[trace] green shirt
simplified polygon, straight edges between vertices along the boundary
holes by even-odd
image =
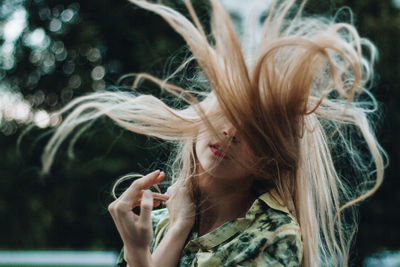
[[[298,224],[294,218],[283,205],[275,191],[271,191],[258,197],[247,212],[245,217],[230,220],[208,234],[198,237],[195,227],[190,234],[184,246],[178,266],[198,266],[203,267],[228,266],[301,266],[303,250],[300,228]],[[150,246],[151,252],[155,249],[161,241],[168,229],[169,222],[169,218],[167,209],[161,209],[152,212],[152,218],[154,233],[154,237]],[[121,253],[119,263],[123,265],[123,256]]]

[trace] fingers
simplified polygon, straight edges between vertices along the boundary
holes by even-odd
[[[139,201],[138,200],[139,196],[140,198],[141,191],[150,187],[155,184],[159,183],[161,181],[165,178],[165,173],[158,170],[157,170],[133,182],[127,190],[121,195],[120,199],[123,200],[128,201],[137,200],[133,202]]]
[[[165,177],[165,173],[162,171],[157,170],[147,175],[136,181],[137,185],[140,189],[145,189],[150,187],[162,181]]]
[[[167,201],[169,198],[169,196],[167,195],[156,193],[153,192],[152,195],[153,193],[153,198],[156,200],[163,201]]]
[[[151,225],[151,213],[153,206],[153,195],[151,191],[147,190],[146,189],[143,193],[143,194],[141,202],[141,206],[139,221],[143,226],[147,225]]]
[[[153,201],[154,205],[152,206],[156,207],[160,205],[162,201],[163,202],[166,202],[169,198],[169,196],[167,195],[156,193],[152,192],[153,197]],[[144,190],[140,193],[139,194],[139,199],[135,202],[133,204],[133,208],[141,205],[141,201],[142,197],[141,194],[143,194]]]

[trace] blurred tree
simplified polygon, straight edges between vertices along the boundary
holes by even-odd
[[[400,152],[400,143],[398,137],[400,133],[400,86],[400,63],[398,59],[400,55],[400,1],[347,0],[336,1],[338,6],[347,5],[352,9],[355,15],[355,24],[361,34],[374,42],[378,49],[379,59],[376,68],[376,80],[372,91],[381,104],[382,112],[382,121],[378,123],[378,137],[390,158],[390,164],[386,170],[384,183],[377,193],[360,206],[360,223],[359,230],[354,247],[354,257],[361,259],[374,252],[386,250],[400,250],[400,215],[392,209],[400,204],[400,196],[395,190],[400,187],[399,172]]]
[[[59,109],[76,96],[103,89],[107,86],[116,85],[118,78],[127,73],[150,70],[162,76],[165,61],[184,44],[160,18],[137,8],[125,1],[54,1],[36,0],[32,1],[6,1],[1,3],[1,23],[2,27],[0,91],[3,100],[0,104],[0,130],[3,134],[0,138],[1,155],[0,182],[0,212],[2,220],[0,247],[9,249],[36,248],[119,248],[120,242],[106,208],[111,199],[109,194],[112,183],[117,177],[132,171],[146,171],[161,166],[167,150],[163,151],[155,141],[124,132],[108,121],[103,121],[96,131],[90,132],[78,142],[75,160],[67,159],[65,154],[61,153],[49,177],[40,177],[40,155],[49,133],[41,131],[31,131],[23,139],[17,151],[17,138],[25,127],[25,123],[34,122],[42,128],[57,125],[58,121],[48,121],[48,112]],[[155,88],[149,87],[152,93],[159,93]],[[129,88],[130,84],[126,83],[119,86]],[[146,150],[141,146],[148,146],[153,150]],[[133,31],[133,26],[141,29]]]

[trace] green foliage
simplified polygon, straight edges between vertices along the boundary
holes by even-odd
[[[31,116],[40,110],[53,111],[65,105],[74,97],[117,85],[118,78],[127,73],[148,72],[160,77],[165,75],[167,62],[173,55],[178,63],[184,56],[182,52],[183,40],[158,16],[141,10],[124,0],[107,1],[37,0],[16,1],[4,0],[0,5],[0,28],[4,28],[0,40],[0,48],[12,43],[12,53],[0,55],[0,94],[5,94],[7,90],[16,93],[31,106]],[[41,136],[45,130],[31,130],[22,140],[21,146],[17,147],[17,139],[26,125],[20,121],[32,121],[32,117],[14,120],[3,114],[0,118],[0,206],[1,229],[0,249],[118,249],[121,243],[106,208],[111,199],[109,195],[111,186],[117,177],[133,171],[144,173],[156,168],[162,168],[169,150],[157,142],[121,130],[108,121],[101,121],[79,140],[75,147],[76,157],[72,160],[67,157],[67,145],[61,149],[50,175],[45,177],[40,176],[40,156],[49,135]],[[380,56],[373,92],[382,104],[385,119],[378,134],[391,159],[384,184],[374,197],[362,204],[360,214],[360,230],[354,246],[353,256],[356,266],[367,254],[386,249],[400,249],[400,217],[394,210],[400,203],[400,196],[395,190],[400,187],[398,179],[400,142],[397,137],[400,133],[399,75],[400,10],[389,1],[360,0],[310,1],[310,7],[307,12],[334,15],[338,8],[346,4],[354,11],[354,22],[362,35],[368,37],[377,45]],[[4,30],[9,19],[19,10],[26,23],[20,35],[11,40],[6,38]],[[207,6],[201,1],[194,1],[203,21],[208,21]],[[177,9],[185,11],[181,1],[168,1]],[[146,84],[146,89],[157,96],[160,92],[155,87]],[[127,79],[119,88],[123,90],[129,90],[131,80]],[[351,17],[342,12],[339,18],[348,21]],[[0,112],[7,104],[0,102]]]

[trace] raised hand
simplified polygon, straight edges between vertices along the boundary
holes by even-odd
[[[130,267],[139,266],[151,266],[151,257],[149,248],[153,235],[151,220],[151,211],[153,207],[153,203],[159,205],[160,201],[167,201],[170,197],[157,193],[153,193],[150,191],[145,189],[155,185],[164,179],[166,173],[158,171],[155,171],[133,182],[129,188],[118,198],[109,205],[108,209],[113,219],[119,233],[124,244],[124,255],[126,260]],[[139,205],[141,208],[140,215],[137,215],[132,212],[132,209]]]
[[[173,267],[177,266],[180,258],[180,256],[186,240],[195,222],[195,206],[192,201],[184,181],[180,180],[170,187],[168,189],[166,195],[168,195],[169,199],[166,203],[169,215],[169,224],[167,232],[153,253],[152,258],[154,266]]]
[[[172,228],[176,226],[187,229],[190,231],[194,224],[195,220],[195,210],[196,212],[195,206],[192,201],[190,197],[189,193],[184,181],[178,181],[168,188],[166,195],[169,196],[169,200],[165,202],[167,207],[170,219],[170,224]]]

